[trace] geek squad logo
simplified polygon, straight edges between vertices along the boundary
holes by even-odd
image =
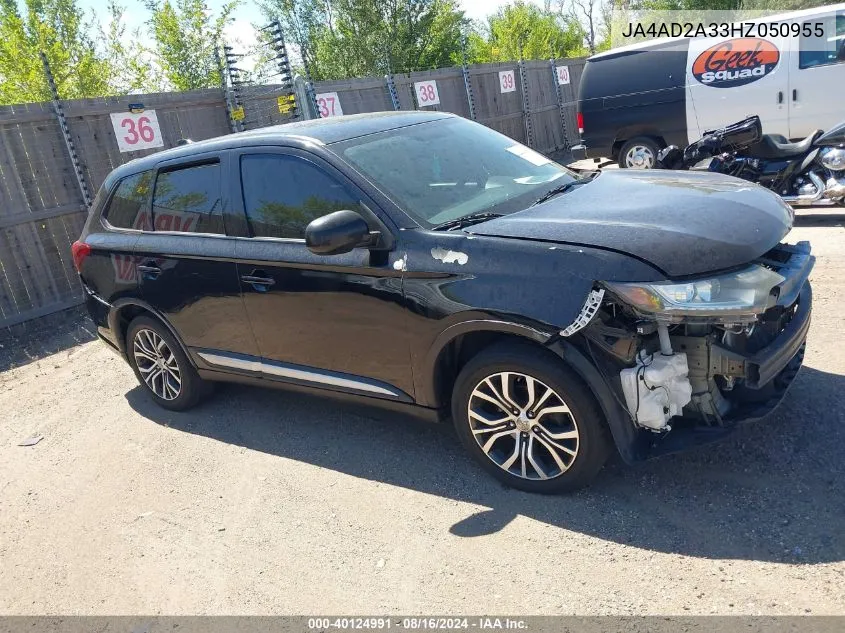
[[[743,85],[759,80],[776,69],[781,54],[774,44],[767,40],[759,38],[737,38],[722,42],[709,48],[698,55],[692,66],[692,74],[702,84],[714,87],[725,88]]]

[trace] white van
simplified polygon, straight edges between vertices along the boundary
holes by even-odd
[[[758,114],[765,133],[781,135],[792,140],[803,139],[819,129],[826,130],[845,119],[845,3],[789,13],[752,21],[759,26],[750,37],[714,37],[658,39],[619,48],[593,56],[587,61],[579,87],[578,120],[581,144],[572,149],[575,159],[612,157],[623,167],[651,167],[660,148],[670,144],[683,146],[701,137],[703,132]]]

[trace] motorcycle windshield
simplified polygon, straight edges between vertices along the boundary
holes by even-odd
[[[845,144],[845,121],[842,121],[822,135],[815,141],[814,145],[821,147]]]

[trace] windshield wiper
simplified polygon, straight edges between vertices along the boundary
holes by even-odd
[[[432,230],[453,230],[491,219],[502,217],[503,214],[487,212],[479,212],[453,219],[434,226]]]
[[[565,193],[575,186],[581,185],[591,181],[598,172],[595,173],[588,176],[584,177],[554,188],[548,191],[529,205],[529,208],[540,204],[558,195]]]

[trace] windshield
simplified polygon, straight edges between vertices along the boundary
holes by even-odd
[[[390,130],[333,144],[331,148],[370,180],[397,204],[424,226],[431,227],[472,214],[483,213],[505,214],[526,208],[536,199],[551,189],[578,180],[573,173],[542,155],[488,128],[461,118],[451,118]]]

